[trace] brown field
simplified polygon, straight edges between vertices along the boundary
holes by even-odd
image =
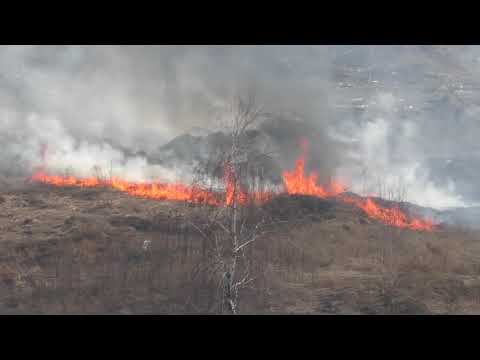
[[[186,225],[185,219],[194,215],[198,209],[189,205],[139,199],[106,189],[55,188],[20,184],[14,187],[5,185],[0,193],[0,314],[202,314],[215,313],[214,303],[218,293],[218,286],[203,269],[208,260],[208,244]],[[253,252],[256,278],[251,287],[241,292],[239,313],[248,314],[480,314],[480,240],[478,234],[458,229],[444,229],[431,233],[416,232],[387,227],[367,219],[357,211],[346,206],[311,206],[303,200],[281,199],[269,209],[281,221],[272,233],[256,242]]]

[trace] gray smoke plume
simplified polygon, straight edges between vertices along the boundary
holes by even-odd
[[[57,171],[68,170],[80,175],[90,172],[93,166],[104,168],[114,167],[118,175],[139,179],[151,176],[172,178],[169,169],[151,165],[143,154],[155,152],[164,143],[194,127],[211,127],[215,120],[233,97],[252,91],[266,110],[275,113],[290,112],[298,114],[312,122],[324,119],[327,107],[321,105],[328,100],[325,84],[330,73],[324,58],[328,53],[324,48],[303,48],[298,54],[298,49],[286,47],[144,46],[2,46],[0,50],[0,125],[2,140],[5,149],[1,165],[2,172],[29,174],[36,165],[42,164],[40,148],[48,144],[47,160],[49,167]],[[315,69],[315,77],[307,80],[301,73],[305,66]],[[331,146],[324,146],[330,151]]]
[[[285,119],[299,119],[316,129],[309,157],[309,167],[317,169],[322,181],[334,175],[343,178],[354,191],[365,194],[394,193],[411,202],[438,208],[470,205],[480,201],[480,193],[474,185],[479,179],[469,164],[480,158],[480,149],[478,144],[480,104],[480,47],[471,46],[127,46],[0,46],[0,136],[2,147],[0,170],[3,174],[27,175],[42,163],[41,146],[47,145],[46,163],[53,171],[89,175],[95,166],[105,169],[113,168],[116,175],[138,180],[157,178],[168,180],[176,178],[183,171],[152,160],[152,154],[158,154],[162,146],[180,134],[218,130],[217,120],[232,98],[253,91],[259,103],[269,112]],[[281,159],[286,167],[297,154],[290,144],[300,141],[290,130],[276,134],[291,158]]]

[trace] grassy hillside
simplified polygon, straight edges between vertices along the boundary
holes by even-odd
[[[183,204],[143,200],[105,189],[54,188],[42,186],[26,186],[13,189],[5,187],[0,196],[0,313],[79,314],[203,314],[216,312],[215,301],[219,287],[203,269],[209,258],[209,246],[184,220],[197,216],[200,209]],[[347,206],[304,197],[286,198],[277,199],[265,208],[279,222],[273,232],[256,243],[254,251],[254,270],[256,278],[252,286],[240,294],[240,314],[379,314],[480,313],[480,244],[477,233],[448,229],[427,233],[390,228],[372,221],[358,211]]]

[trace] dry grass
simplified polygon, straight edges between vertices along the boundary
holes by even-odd
[[[479,291],[477,278],[480,272],[479,244],[477,235],[458,231],[426,233],[391,228],[376,224],[362,224],[353,215],[343,219],[339,218],[329,221],[311,224],[290,230],[290,236],[284,240],[286,246],[290,243],[292,261],[284,256],[278,258],[279,267],[284,267],[288,275],[283,286],[287,292],[293,291],[293,299],[297,299],[294,312],[313,313],[425,313],[480,313]],[[289,299],[282,304],[276,304],[277,309],[289,308]],[[277,303],[286,298],[278,296]],[[302,294],[308,301],[301,302]],[[332,301],[336,304],[332,309]]]
[[[35,186],[5,190],[0,195],[0,313],[124,313],[207,313],[213,311],[218,287],[202,270],[208,262],[208,246],[185,226],[185,219],[197,216],[199,209],[185,205],[136,199],[107,189],[66,189]],[[254,258],[257,277],[253,287],[242,293],[240,309],[242,313],[349,314],[407,314],[480,313],[480,244],[478,234],[452,229],[440,232],[424,233],[390,228],[370,221],[354,210],[344,207],[320,207],[312,208],[314,213],[280,223],[275,232],[256,244]],[[281,215],[290,216],[301,213],[283,208]]]

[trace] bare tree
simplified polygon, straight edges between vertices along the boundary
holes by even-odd
[[[251,131],[265,114],[257,105],[253,96],[244,99],[236,99],[231,107],[227,121],[226,128],[230,138],[227,150],[219,157],[215,159],[218,165],[223,167],[225,184],[223,205],[206,211],[208,215],[201,224],[197,223],[191,223],[197,230],[212,246],[207,265],[202,271],[207,271],[215,276],[218,284],[218,303],[221,313],[237,314],[239,306],[239,291],[252,284],[258,274],[254,274],[253,267],[253,251],[252,246],[267,230],[267,219],[258,206],[260,200],[258,196],[259,183],[262,179],[262,173],[259,160],[269,155],[264,152],[260,152],[253,146],[254,141]],[[204,173],[212,170],[210,164],[208,169],[204,169]]]

